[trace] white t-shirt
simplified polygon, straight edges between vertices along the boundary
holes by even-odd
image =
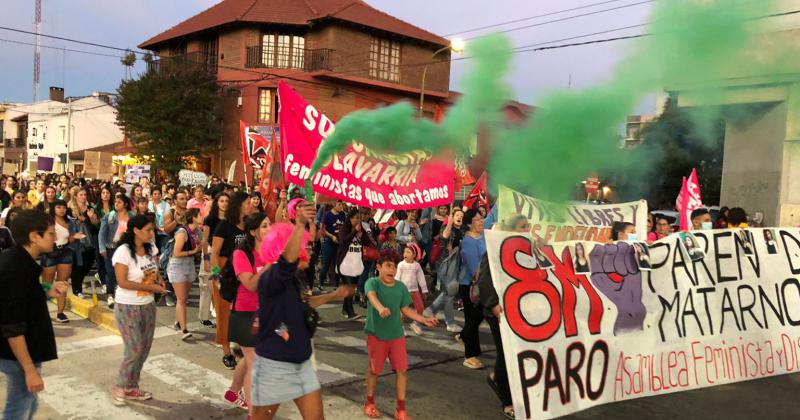
[[[155,246],[151,246],[151,256],[139,256],[137,255],[134,262],[127,243],[118,247],[114,253],[112,259],[112,265],[123,264],[128,266],[128,281],[147,284],[155,284],[157,277],[158,268],[154,257],[158,251]],[[154,298],[153,293],[145,291],[125,289],[118,285],[115,295],[115,302],[119,304],[136,305],[144,305],[154,302]]]

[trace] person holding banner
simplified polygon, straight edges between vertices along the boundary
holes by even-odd
[[[486,366],[477,358],[481,355],[480,341],[478,333],[480,325],[484,319],[479,302],[473,302],[471,294],[471,287],[477,276],[479,265],[486,252],[486,245],[484,235],[484,221],[477,209],[469,209],[464,216],[464,222],[468,229],[462,241],[460,250],[461,254],[464,274],[459,281],[459,295],[463,302],[464,307],[465,325],[457,337],[465,345],[465,360],[462,365],[471,369],[481,369]]]
[[[500,329],[500,322],[503,312],[499,297],[494,286],[488,261],[488,255],[484,255],[479,271],[477,282],[480,292],[480,302],[483,314],[490,328],[496,349],[494,370],[487,377],[487,381],[503,404],[502,412],[505,417],[511,419],[515,417],[504,352]],[[526,217],[520,214],[516,213],[511,215],[499,225],[499,230],[528,234],[531,227]]]
[[[655,230],[649,233],[647,240],[651,243],[666,237],[671,233],[671,229],[670,224],[667,218],[659,215],[655,217]]]

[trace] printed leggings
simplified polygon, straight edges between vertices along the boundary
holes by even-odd
[[[155,327],[156,313],[155,302],[143,305],[128,305],[116,303],[115,308],[115,318],[124,343],[124,356],[119,369],[116,386],[125,390],[137,389],[142,368],[149,354],[153,340]]]

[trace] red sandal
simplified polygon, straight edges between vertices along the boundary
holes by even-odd
[[[369,418],[378,418],[382,417],[382,415],[380,411],[379,411],[374,403],[366,403],[364,407],[364,414]]]
[[[395,413],[395,420],[412,420],[412,418],[407,412],[404,408],[403,410],[396,410]]]

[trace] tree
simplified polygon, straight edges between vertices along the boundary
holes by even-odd
[[[123,80],[118,89],[117,121],[135,148],[138,156],[148,158],[155,170],[163,169],[173,174],[185,166],[190,158],[217,151],[220,137],[219,106],[220,102],[215,76],[202,66],[184,62],[166,64],[162,61],[136,80]]]
[[[672,209],[682,186],[682,177],[688,176],[693,168],[697,169],[704,204],[713,205],[719,204],[724,144],[724,124],[714,109],[697,109],[689,110],[679,107],[675,98],[670,97],[661,116],[643,129],[641,135],[642,141],[640,159],[644,159],[650,171],[646,183],[646,197],[653,209]]]

